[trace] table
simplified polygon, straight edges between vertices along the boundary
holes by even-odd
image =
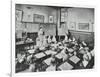
[[[34,45],[34,42],[32,41],[28,42],[20,41],[21,42],[17,42],[15,43],[16,47],[16,53],[19,53],[21,51],[29,50],[31,45]]]

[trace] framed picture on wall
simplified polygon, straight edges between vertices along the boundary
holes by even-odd
[[[35,14],[34,15],[34,22],[44,23],[44,16],[43,15]]]
[[[70,22],[69,29],[74,30],[76,30],[76,22]]]
[[[21,21],[22,19],[22,11],[20,10],[16,10],[15,13],[15,17],[16,21]]]
[[[23,20],[21,21],[26,22],[33,22],[33,13],[31,12],[23,12]]]
[[[89,23],[78,23],[78,30],[90,31],[89,30]]]
[[[54,17],[53,16],[49,16],[49,23],[53,23],[54,21]]]

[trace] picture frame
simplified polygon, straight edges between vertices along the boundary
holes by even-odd
[[[46,37],[49,37],[50,35],[51,39],[53,35],[54,36],[56,37],[57,34],[57,42],[59,43],[60,40],[58,39],[62,39],[62,35],[64,37],[67,31],[69,32],[69,34],[73,32],[76,32],[74,31],[69,30],[69,28],[66,27],[69,26],[70,26],[70,29],[75,30],[79,28],[76,26],[78,26],[77,22],[74,22],[77,20],[71,20],[71,22],[68,18],[68,21],[64,22],[61,22],[60,19],[59,11],[60,11],[59,7],[54,7],[53,5],[49,8],[51,9],[52,7],[56,8],[56,13],[58,14],[57,17],[55,17],[56,15],[51,14],[53,13],[50,14],[49,12],[50,12],[47,8],[49,7],[47,6],[43,6],[44,7],[46,8],[43,8],[42,9],[42,5],[38,4],[40,5],[37,5],[37,8],[36,8],[33,2],[33,5],[32,4],[28,4],[27,2],[27,4],[22,3],[24,4],[16,4],[20,6],[17,8],[22,10],[22,8],[20,8],[23,7],[23,11],[24,13],[24,9],[26,12],[28,11],[24,8],[26,8],[26,5],[27,5],[34,6],[34,7],[27,12],[29,12],[28,15],[31,15],[31,17],[28,21],[28,19],[22,23],[25,23],[25,26],[27,26],[27,30],[29,30],[29,34],[32,34],[29,38],[32,36],[33,39],[34,35],[36,37],[38,36],[37,30],[36,32],[35,30],[39,28],[37,26],[43,25],[43,27],[46,31],[45,33]],[[16,55],[17,51],[14,49],[19,49],[17,48],[16,48],[15,33],[16,32],[15,28],[16,30],[15,25],[16,25],[15,22],[16,22],[15,19],[15,15],[12,15],[12,37],[13,35],[12,40],[12,59],[11,59],[12,61],[11,72],[12,70],[11,74],[12,76],[23,75],[21,76],[25,75],[23,76],[28,75],[26,76],[30,75],[34,75],[35,73],[34,74],[32,69],[32,72],[30,69],[29,71],[25,69],[25,71],[22,69],[21,71],[17,72],[16,71],[17,68],[15,67],[17,62],[16,63],[16,58],[15,58],[17,54]],[[36,65],[41,66],[41,68],[43,68],[42,65],[43,66],[38,59]],[[52,17],[50,17],[52,21],[52,22],[47,22],[49,21],[48,19],[49,15],[52,15],[54,16]],[[41,70],[40,68],[35,71],[37,72],[41,72],[43,71],[44,73],[44,69]],[[57,18],[57,23],[55,24],[56,23],[51,23],[54,22],[55,19],[54,18]],[[57,69],[58,72],[60,70],[63,71],[63,69]],[[47,12],[45,12],[49,14],[45,14],[44,11],[46,10]],[[15,8],[14,8],[12,12],[16,11],[15,10]],[[44,19],[48,21],[46,22],[44,22]],[[24,48],[27,50],[30,48]],[[37,27],[32,27],[35,25]],[[25,42],[24,44],[26,45],[27,43]],[[69,8],[67,5],[66,8]],[[20,31],[19,34],[22,34]],[[36,43],[36,38],[35,39],[34,43],[35,41]],[[67,20],[67,16],[66,14],[66,18]],[[22,44],[23,40],[22,42],[19,44]],[[15,4],[12,5],[15,6]],[[33,10],[34,12],[34,13],[32,12]],[[34,32],[34,33],[33,35],[33,30]],[[80,34],[79,38],[81,36]],[[21,6],[19,5],[22,5],[23,6]],[[59,6],[61,7],[60,4]],[[28,37],[27,39],[29,40]],[[75,41],[77,42],[76,39]],[[59,46],[61,45],[60,43]],[[35,49],[35,44],[34,47]],[[43,62],[45,65],[44,61]],[[36,9],[38,8],[40,9]],[[53,8],[52,10],[54,10]],[[26,17],[27,15],[26,13]],[[23,27],[22,29],[24,29]],[[79,29],[81,29],[80,27]],[[32,29],[36,29],[34,30]],[[56,30],[57,28],[57,32]],[[48,35],[47,33],[48,31]],[[33,46],[33,43],[32,44]],[[30,49],[31,51],[31,48]],[[47,54],[46,55],[47,57]]]
[[[69,29],[72,30],[76,30],[76,22],[70,22]]]
[[[78,30],[87,31],[89,31],[89,23],[78,23]]]
[[[26,13],[23,12],[23,17],[22,22],[33,22],[33,13],[32,12]]]
[[[18,21],[22,21],[22,11],[20,10],[16,10],[15,13],[15,20]]]
[[[34,22],[43,23],[44,23],[44,16],[43,15],[35,14],[34,15]]]
[[[49,16],[49,23],[53,23],[54,21],[54,17],[53,16]]]

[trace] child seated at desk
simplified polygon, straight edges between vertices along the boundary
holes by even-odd
[[[17,53],[16,63],[15,61],[16,65],[15,64],[16,67],[16,72],[19,72],[24,70],[29,66],[25,64],[26,60],[26,55],[23,51],[19,53]]]
[[[65,46],[64,48],[61,52],[61,54],[63,57],[63,61],[67,60],[68,58],[68,54],[66,54],[67,50],[66,51],[67,48]]]
[[[30,56],[27,56],[27,63],[29,66],[27,70],[24,71],[31,72],[35,72],[36,70],[36,61],[35,63],[36,58],[32,55],[28,55]]]
[[[52,42],[57,43],[55,36],[52,37]]]
[[[80,54],[83,54],[79,57],[83,57],[80,59],[82,60],[82,64],[81,64],[83,68],[86,68],[88,64],[92,57],[90,51],[89,53],[89,48],[88,47],[84,47],[84,48],[80,50]]]
[[[50,44],[52,42],[51,37],[50,35],[48,38],[48,43]]]
[[[21,53],[17,53],[17,56],[16,61],[20,63],[21,63],[25,60],[25,56],[26,56],[24,52],[22,51]]]
[[[56,58],[52,57],[50,65],[46,70],[47,71],[56,71],[56,66],[55,59]]]

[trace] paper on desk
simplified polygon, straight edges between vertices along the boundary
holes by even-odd
[[[58,67],[59,69],[64,70],[70,70],[74,67],[72,65],[67,62],[64,63]]]
[[[42,52],[40,53],[36,53],[38,54],[34,55],[36,58],[41,58],[45,56],[46,55]]]
[[[30,55],[27,57],[27,61],[30,61],[32,57],[32,55]]]
[[[80,61],[80,60],[77,56],[73,56],[70,58],[68,59],[70,60],[76,64],[76,63]]]
[[[43,61],[48,65],[50,65],[52,58],[49,58],[47,59]]]
[[[56,57],[59,59],[63,58],[62,54],[60,53],[55,56]]]
[[[66,58],[69,56],[65,53],[65,50],[63,50],[58,54],[55,56],[60,59],[63,58],[67,57]]]
[[[60,50],[61,49],[65,48],[63,46],[59,46]]]
[[[68,52],[73,52],[74,51],[71,47],[70,49],[69,47]]]
[[[50,66],[45,70],[48,71],[56,71],[56,66]]]
[[[29,53],[35,53],[35,50],[33,48],[32,50],[28,50]]]
[[[46,51],[45,53],[48,55],[52,54],[53,55],[57,53],[57,52],[50,50]]]

